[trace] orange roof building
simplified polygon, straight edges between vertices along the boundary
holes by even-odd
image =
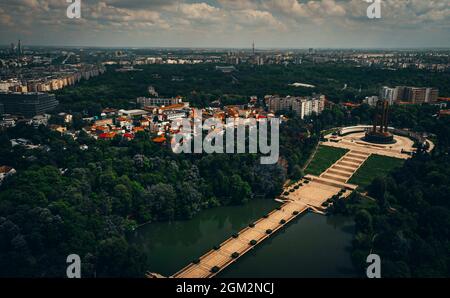
[[[439,113],[439,117],[446,117],[450,116],[450,110],[446,109],[448,110],[441,110]]]
[[[173,110],[177,110],[182,109],[186,106],[183,104],[173,104],[175,105],[170,105],[166,107],[161,107],[160,110],[162,111]]]
[[[99,139],[112,139],[118,134],[114,132],[110,132],[108,133],[103,133],[98,136]]]
[[[154,137],[153,142],[161,144],[162,143],[166,142],[167,139],[163,136],[160,136],[155,138]]]
[[[134,134],[130,133],[125,133],[124,135],[123,133],[123,138],[129,139],[131,139],[129,140],[134,139],[135,135],[134,137]]]

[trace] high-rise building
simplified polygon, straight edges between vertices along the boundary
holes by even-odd
[[[396,99],[398,95],[398,89],[396,88],[392,88],[385,86],[381,88],[380,96],[381,100],[385,100],[389,102],[389,103],[391,106]]]
[[[17,54],[20,55],[22,54],[22,50],[21,41],[20,39],[18,42],[17,50]]]
[[[395,88],[395,92],[394,101],[404,101],[406,97],[406,93],[407,87],[403,86],[398,86],[396,87]]]
[[[435,88],[427,88],[426,91],[426,96],[425,101],[426,103],[430,103],[437,102],[438,100],[439,94],[439,90]]]
[[[0,93],[0,102],[4,107],[4,112],[8,114],[21,115],[27,118],[31,118],[37,115],[45,113],[55,108],[59,103],[55,98],[55,94],[39,93],[28,93],[8,92],[6,93]]]
[[[380,92],[380,98],[383,100],[388,100],[391,104],[394,102],[405,102],[415,104],[419,104],[431,102],[436,102],[439,96],[439,90],[435,88],[417,87],[402,86],[398,86],[394,88],[387,87],[383,87]]]

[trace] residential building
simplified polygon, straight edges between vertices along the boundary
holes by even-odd
[[[398,88],[392,88],[385,86],[383,87],[382,87],[379,98],[382,100],[388,101],[391,106],[397,98],[398,94]],[[378,101],[378,97],[376,97],[376,101]],[[372,100],[375,100],[375,98],[372,98]],[[372,105],[374,104],[369,104]]]
[[[0,166],[0,186],[3,183],[4,179],[5,179],[10,176],[15,174],[16,172],[17,171],[13,168],[8,166]]]
[[[113,120],[112,118],[108,118],[106,119],[96,120],[94,123],[95,126],[102,126],[113,125]]]
[[[64,119],[64,123],[71,123],[73,119],[73,115],[65,113],[60,113],[57,115]]]
[[[38,127],[42,125],[45,126],[49,125],[48,124],[48,120],[50,119],[50,115],[37,115],[32,118],[31,123],[34,127]]]
[[[377,102],[381,99],[377,96],[369,96],[371,97],[366,97],[363,101],[363,103],[365,103],[371,106],[376,106]],[[391,101],[389,99],[385,98],[384,99],[384,100],[388,100],[390,103],[391,105]],[[393,96],[392,98],[392,103],[393,101]],[[381,98],[383,98],[382,96]]]
[[[276,96],[266,96],[265,99],[266,103],[269,108],[269,111],[273,112],[288,111],[294,111],[302,119],[313,114],[320,114],[325,108],[325,104],[326,100],[324,95],[314,95],[310,97],[294,97],[288,96],[283,98]]]
[[[4,113],[16,115],[22,115],[28,118],[31,118],[37,115],[53,110],[59,103],[55,98],[55,95],[51,94],[43,93],[17,93],[9,92],[7,93],[0,93],[0,102],[4,107]]]
[[[380,92],[380,98],[386,100],[387,100],[391,103],[396,102],[403,102],[415,104],[430,103],[437,102],[439,95],[439,90],[435,88],[402,86],[398,86],[394,88],[387,87],[383,87]]]
[[[137,98],[137,102],[142,108],[148,106],[167,106],[181,103],[183,99],[179,98],[153,98],[139,97],[141,98]]]
[[[186,111],[180,110],[168,110],[163,112],[163,119],[169,121],[171,121],[177,119],[185,118],[187,114]]]
[[[147,111],[138,109],[129,110],[125,110],[121,109],[122,110],[119,110],[118,114],[122,116],[131,117],[135,117],[147,115],[148,113]]]
[[[0,127],[5,128],[14,127],[16,124],[16,119],[15,119],[11,117],[4,117],[2,121],[0,121]]]
[[[407,87],[405,91],[405,98],[404,96],[405,101],[416,104],[421,104],[425,102],[426,96],[426,88],[408,87]]]
[[[439,95],[439,90],[435,88],[427,88],[426,93],[426,95],[425,102],[429,103],[433,103],[438,101]]]

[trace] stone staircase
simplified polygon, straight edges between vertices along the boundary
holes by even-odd
[[[356,150],[351,150],[340,159],[323,173],[318,177],[325,180],[332,182],[343,183],[347,183],[351,178],[370,156],[372,154]]]

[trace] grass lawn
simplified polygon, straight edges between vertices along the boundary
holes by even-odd
[[[320,146],[314,158],[304,173],[318,176],[319,175],[332,165],[344,155],[349,151],[345,149],[325,146]]]
[[[348,183],[358,185],[362,188],[366,188],[372,182],[374,178],[387,176],[389,172],[393,171],[394,169],[402,166],[405,160],[395,158],[377,155],[371,155],[369,158],[355,174]]]

